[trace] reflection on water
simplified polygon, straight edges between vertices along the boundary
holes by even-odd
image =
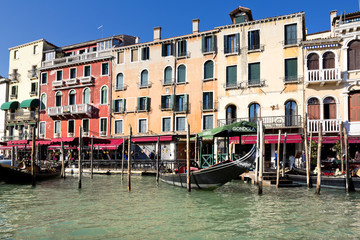
[[[29,239],[148,239],[172,239],[176,238],[187,239],[280,239],[357,239],[360,233],[360,193],[347,194],[342,191],[323,189],[320,196],[314,194],[314,189],[309,191],[305,188],[275,189],[266,187],[262,196],[258,196],[256,187],[237,180],[213,191],[193,191],[188,193],[183,189],[161,183],[157,187],[154,177],[132,177],[132,192],[128,194],[126,181],[122,182],[120,176],[94,176],[93,180],[85,176],[81,190],[77,189],[77,178],[69,177],[64,180],[59,179],[40,183],[35,188],[25,185],[12,185],[0,184],[0,238]]]

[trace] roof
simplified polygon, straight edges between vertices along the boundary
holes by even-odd
[[[57,46],[51,43],[44,39],[39,39],[37,40],[23,44],[9,48],[8,50],[10,51],[18,48],[27,46],[41,42],[45,42],[50,45],[51,45],[56,48]]]
[[[236,14],[241,13],[246,13],[248,16],[249,17],[249,21],[252,21],[253,19],[251,11],[251,9],[244,7],[240,6],[234,10],[229,13],[231,14],[229,14],[231,18],[235,17]]]
[[[343,21],[346,20],[354,18],[359,18],[360,16],[360,11],[355,12],[346,14],[342,14],[335,17],[333,20],[332,24],[334,24],[336,20],[339,20],[340,18],[341,17]]]

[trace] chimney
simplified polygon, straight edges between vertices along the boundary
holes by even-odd
[[[161,27],[155,27],[154,30],[154,41],[157,41],[161,40]]]
[[[334,10],[330,12],[330,19],[331,23],[330,21],[331,29],[331,35],[334,36],[334,33],[335,23],[333,23],[334,19],[337,15],[337,10]]]
[[[193,33],[198,33],[199,31],[199,21],[201,20],[197,19],[193,19],[195,20],[192,20]]]

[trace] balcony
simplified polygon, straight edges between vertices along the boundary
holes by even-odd
[[[31,69],[33,70],[29,70],[28,73],[28,78],[31,79],[37,79],[38,78],[37,71],[36,69]]]
[[[205,112],[211,112],[216,111],[217,107],[217,101],[213,101],[215,102],[201,102],[202,111]]]
[[[6,121],[9,122],[17,122],[32,121],[36,121],[37,117],[37,112],[35,111],[31,111],[33,112],[21,112],[11,113],[7,114]]]
[[[2,135],[1,140],[5,142],[9,141],[20,140],[32,140],[32,135],[30,134],[20,134],[22,135],[14,136],[3,136]]]
[[[17,94],[16,93],[12,93],[11,95],[10,93],[10,99],[16,99],[17,98]]]
[[[105,131],[100,131],[99,135],[102,136],[107,136],[107,132]]]
[[[258,120],[262,120],[264,125],[266,129],[270,129],[289,128],[298,128],[302,127],[302,120],[300,115],[296,115],[292,116],[269,116],[254,118],[244,118],[224,119],[220,119],[216,122],[218,127],[237,122],[244,121],[252,122],[256,123]]]
[[[61,134],[59,133],[54,133],[54,138],[60,138],[61,136]]]
[[[92,83],[92,76],[85,76],[80,78],[80,83],[85,84]]]
[[[9,78],[11,82],[11,83],[15,83],[19,82],[20,76],[20,75],[21,74],[17,73],[13,72],[15,73],[9,74]]]
[[[66,57],[60,58],[56,58],[52,60],[44,61],[42,63],[42,67],[51,67],[57,65],[64,65],[71,64],[93,60],[112,57],[111,51],[107,50],[104,51],[94,52],[82,54]]]
[[[73,118],[85,116],[91,117],[93,109],[93,106],[88,104],[79,104],[75,105],[64,106],[54,107],[49,107],[48,110],[48,115],[53,118],[60,118],[58,119],[67,118]]]
[[[127,85],[119,85],[121,86],[116,86],[115,89],[115,91],[125,91],[127,89]]]
[[[65,83],[68,85],[76,85],[77,83],[77,79],[75,78],[71,78],[73,79],[69,79],[65,80]]]
[[[307,87],[310,84],[320,84],[321,86],[325,84],[326,83],[337,83],[338,86],[342,80],[341,75],[340,68],[333,68],[331,69],[326,69],[310,70],[306,70],[305,73],[305,83]]]
[[[226,90],[237,89],[243,88],[243,83],[239,82],[240,83],[236,82],[238,83],[227,83],[223,84],[223,86]]]
[[[53,81],[52,84],[53,87],[62,87],[63,85],[63,80],[55,80],[57,81]]]
[[[322,132],[325,133],[337,133],[340,131],[340,127],[341,119],[329,119],[325,120],[308,120],[307,127],[307,131],[309,132],[318,133],[320,124],[322,125]]]
[[[33,90],[35,91],[30,91],[29,94],[31,96],[36,96],[37,94],[37,90]]]
[[[176,57],[179,59],[184,58],[190,58],[191,54],[190,52],[178,52]]]

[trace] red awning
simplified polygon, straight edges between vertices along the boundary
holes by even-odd
[[[9,145],[8,147],[12,148],[13,147],[19,147],[17,148],[21,150],[25,148],[25,145]],[[32,146],[30,145],[26,145],[26,149],[29,150],[27,149],[32,149]]]
[[[256,144],[257,136],[251,135],[245,135],[241,136],[241,144]],[[301,135],[300,134],[296,134],[294,135],[287,135],[287,143],[301,143],[302,141]],[[265,144],[274,144],[278,143],[278,135],[265,135]],[[239,137],[231,137],[230,140],[230,142],[239,143]],[[281,143],[284,143],[284,135],[281,135]]]
[[[109,144],[94,144],[94,148],[97,149],[101,149],[101,150],[103,149],[114,150],[118,148],[118,146],[119,146],[123,143],[123,139],[110,139],[109,138],[110,142]]]
[[[21,145],[28,144],[28,140],[12,140],[14,141],[10,141],[9,140],[8,145]]]
[[[132,139],[132,142],[157,142],[158,138],[159,137],[153,136],[155,137],[137,137]],[[158,139],[162,142],[167,142],[172,141],[173,137],[172,135],[167,135],[169,136],[160,136],[160,139]]]
[[[74,141],[76,139],[73,137],[69,137],[71,138],[55,138],[51,139],[51,143],[61,143],[62,140],[63,142],[64,143],[69,143]]]
[[[48,147],[48,150],[59,150],[61,149],[61,145],[52,145]],[[64,149],[77,149],[77,147],[75,146],[64,145]]]
[[[0,146],[0,150],[10,150],[13,148],[10,146]]]
[[[325,144],[336,144],[339,140],[340,142],[340,136],[323,136],[322,138],[322,142]],[[348,139],[348,143],[360,143],[360,137],[349,137]],[[312,141],[317,142],[318,140],[318,136],[312,138]],[[310,141],[310,137],[308,137],[309,142]]]

